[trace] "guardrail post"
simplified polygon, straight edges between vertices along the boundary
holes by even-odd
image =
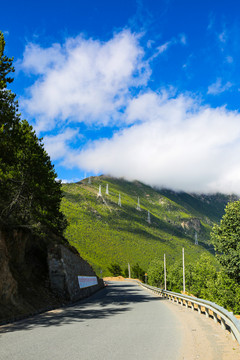
[[[188,296],[168,291],[165,291],[161,289],[157,289],[149,286],[143,285],[139,283],[139,285],[144,286],[150,290],[159,294],[166,298],[183,306],[190,307],[194,311],[196,305],[196,309],[200,313],[202,313],[202,309],[204,309],[203,312],[207,318],[212,317],[212,313],[214,322],[216,323],[220,322],[221,326],[223,330],[229,329],[234,340],[237,340],[240,345],[240,322],[232,315],[234,314],[229,312],[225,309],[212,302],[201,299],[195,298],[195,299]]]
[[[205,306],[205,314],[208,319],[209,317],[209,311]]]
[[[226,330],[226,324],[225,320],[221,318],[221,326],[223,330]]]
[[[232,330],[233,329],[230,329],[231,335],[234,341],[235,340],[236,341],[237,340]]]
[[[213,318],[215,323],[219,322],[218,321],[217,315],[214,311],[213,314]]]

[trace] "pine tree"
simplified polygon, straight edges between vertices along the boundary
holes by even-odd
[[[0,227],[25,227],[33,229],[39,233],[46,233],[52,231],[58,234],[62,234],[67,225],[66,219],[60,210],[61,200],[62,196],[61,183],[55,180],[57,176],[51,163],[50,159],[43,146],[42,140],[37,137],[33,129],[26,120],[21,120],[18,110],[18,103],[15,95],[6,87],[14,80],[8,75],[15,70],[12,65],[13,59],[4,55],[5,45],[4,37],[2,32],[0,32]]]

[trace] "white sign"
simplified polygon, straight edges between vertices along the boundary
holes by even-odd
[[[93,286],[98,284],[97,277],[95,276],[78,276],[79,287],[82,288]]]

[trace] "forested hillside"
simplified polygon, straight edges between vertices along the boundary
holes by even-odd
[[[213,248],[210,242],[210,232],[214,223],[219,221],[223,214],[225,206],[231,197],[219,194],[209,196],[179,193],[168,190],[157,190],[138,182],[129,182],[122,179],[118,179],[105,176],[89,178],[75,184],[63,184],[64,197],[62,201],[62,210],[68,219],[69,225],[66,230],[65,235],[69,242],[77,248],[82,256],[87,259],[99,274],[109,275],[108,267],[114,263],[118,263],[124,270],[129,262],[132,265],[138,264],[146,271],[151,261],[156,258],[162,258],[165,252],[169,264],[181,258],[182,247],[185,247],[186,262],[194,262],[203,252],[213,252]],[[138,198],[140,203],[140,210],[137,210]],[[118,203],[120,194],[121,205]],[[199,245],[194,245],[197,239]],[[101,194],[98,192],[101,185]],[[109,194],[106,194],[107,186]]]

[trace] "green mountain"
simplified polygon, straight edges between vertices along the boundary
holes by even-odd
[[[200,195],[184,193],[177,193],[166,189],[158,190],[137,181],[133,182],[105,176],[91,177],[91,184],[88,178],[76,184],[63,184],[64,197],[62,201],[62,210],[65,214],[69,222],[65,235],[69,242],[77,248],[83,258],[88,261],[99,275],[110,275],[107,268],[113,263],[119,263],[124,270],[129,262],[132,266],[137,263],[146,271],[151,261],[156,258],[162,259],[165,252],[169,264],[181,258],[182,248],[185,247],[185,256],[186,262],[192,262],[199,258],[200,254],[204,252],[214,253],[210,241],[210,232],[213,224],[221,219],[227,202],[234,198],[222,194],[210,195]],[[138,198],[140,203],[140,210],[137,210]],[[121,206],[119,206],[119,193],[121,198]],[[105,194],[107,185],[109,194]],[[198,245],[194,245],[197,236]],[[98,194],[101,185],[101,195]]]

